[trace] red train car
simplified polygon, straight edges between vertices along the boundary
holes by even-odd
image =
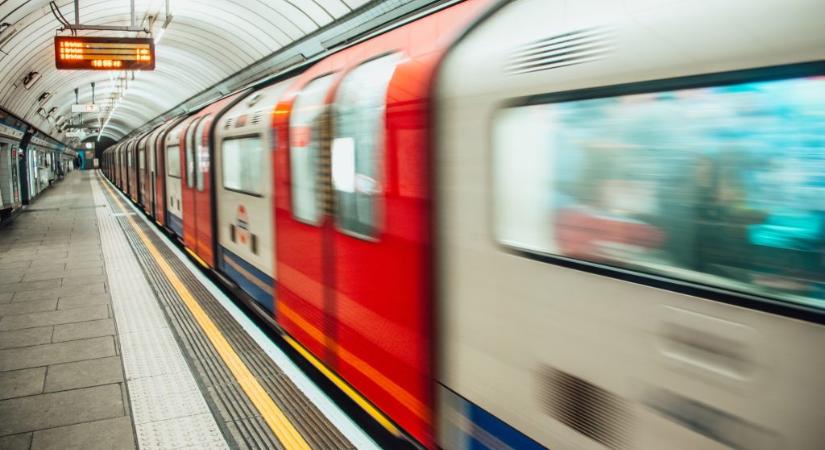
[[[277,111],[275,129],[278,135],[274,170],[276,187],[277,270],[276,317],[279,324],[426,447],[433,447],[433,341],[432,297],[429,170],[430,160],[429,101],[436,67],[447,45],[485,2],[468,1],[423,18],[330,56],[301,75]],[[423,36],[438,36],[433,39],[419,39]]]

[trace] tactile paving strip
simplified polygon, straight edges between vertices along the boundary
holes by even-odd
[[[220,425],[238,447],[253,449],[283,448],[235,380],[162,272],[137,235],[132,230],[127,217],[118,217],[121,225],[164,306],[183,349],[196,372],[215,416],[219,418]],[[230,343],[244,363],[313,449],[322,450],[347,450],[355,448],[303,394],[201,283],[148,227],[143,220],[135,220],[138,226],[190,291]],[[120,211],[115,204],[112,209]]]
[[[123,233],[110,208],[98,208],[97,213],[98,226],[121,350],[132,415],[140,449],[178,448],[183,447],[205,449],[228,449],[227,444],[175,341],[153,292],[132,250],[123,238]],[[96,204],[106,200],[97,179],[91,178],[92,189]],[[185,423],[189,431],[183,432],[175,423]]]

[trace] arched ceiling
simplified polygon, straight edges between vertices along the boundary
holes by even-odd
[[[94,128],[99,122],[106,125],[101,134],[116,139],[174,106],[255,62],[350,14],[354,9],[368,6],[380,9],[399,2],[357,0],[168,0],[171,20],[161,34],[161,29],[166,19],[166,0],[135,0],[136,25],[146,28],[156,40],[156,69],[152,71],[121,72],[81,71],[59,71],[55,69],[53,39],[61,25],[51,12],[48,0],[0,0],[0,23],[8,24],[0,34],[0,105],[52,136],[67,140],[56,131],[55,119],[61,116],[71,117],[71,106],[75,101],[75,87],[81,104],[92,102],[91,82],[95,83],[95,103],[104,104],[118,98],[110,118],[107,112],[83,115],[83,123]],[[84,25],[130,26],[130,0],[80,0],[80,23]],[[79,35],[146,37],[144,33],[103,31],[78,31]],[[74,21],[74,0],[56,0],[56,4],[69,23]],[[29,72],[38,72],[42,77],[27,90],[23,85],[23,79]],[[51,117],[43,118],[37,111],[41,107],[46,111],[57,108]],[[53,95],[41,105],[37,99],[46,91]],[[75,125],[81,119],[75,114]]]

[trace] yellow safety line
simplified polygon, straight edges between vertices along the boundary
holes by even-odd
[[[157,249],[140,229],[132,216],[127,216],[130,224],[169,281],[181,298],[237,381],[281,443],[289,450],[310,450],[310,446],[271,398],[265,391],[258,381],[239,357],[230,344],[200,305],[189,290],[159,253]],[[121,201],[108,185],[102,183],[115,200],[122,211],[127,212]]]
[[[402,432],[381,412],[368,401],[328,368],[313,355],[296,341],[287,335],[283,335],[283,338],[318,370],[337,386],[341,390],[354,401],[382,426],[394,435],[400,437]]]
[[[193,258],[195,259],[195,261],[203,267],[208,269],[209,267],[205,261],[198,256],[198,255],[188,248],[184,247],[185,251]]]

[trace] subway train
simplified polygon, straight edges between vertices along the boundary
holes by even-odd
[[[819,449],[825,447],[825,409],[819,396],[825,389],[825,81],[825,5],[820,1],[631,1],[471,0],[451,5],[341,49],[263,85],[244,89],[108,148],[103,159],[104,174],[189,252],[285,335],[374,406],[385,422],[421,447],[451,449]]]
[[[0,222],[6,220],[35,198],[62,176],[74,169],[74,159],[76,151],[54,140],[39,132],[35,132],[28,140],[25,150],[20,149],[26,130],[16,125],[21,123],[3,116],[0,120]]]

